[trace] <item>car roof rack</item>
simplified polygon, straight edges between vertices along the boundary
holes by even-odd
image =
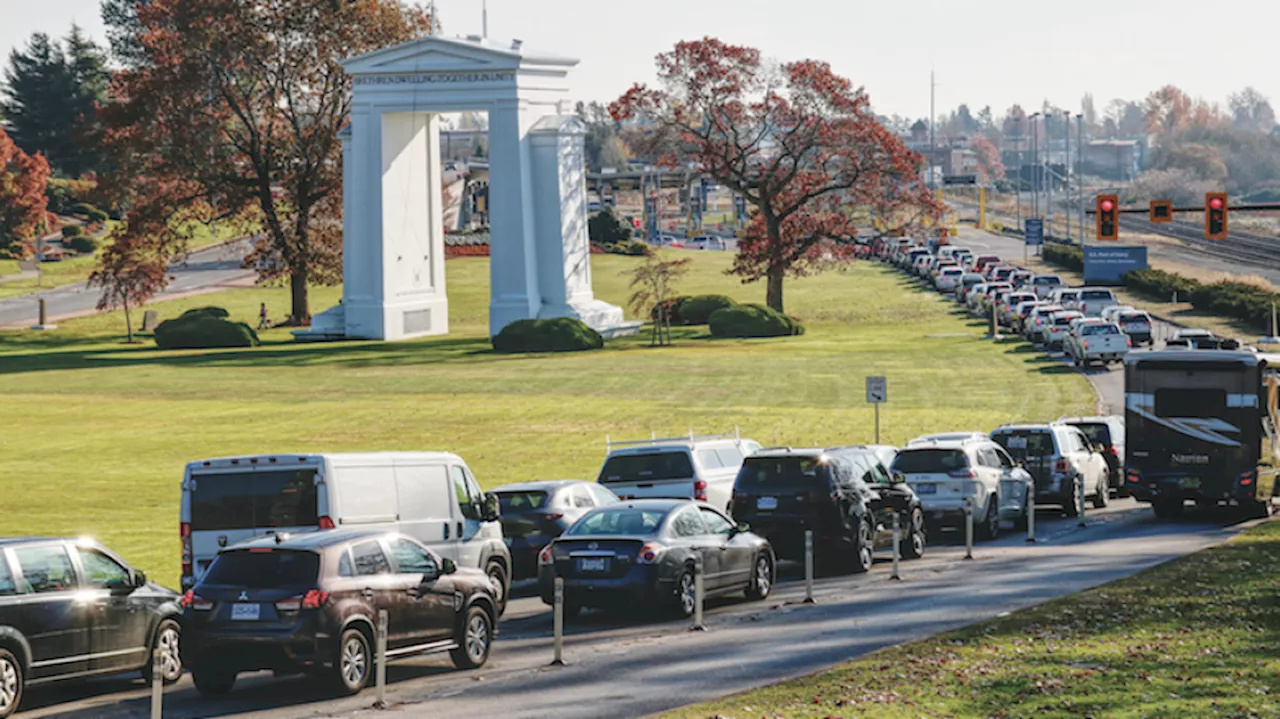
[[[691,427],[687,435],[675,437],[657,437],[655,433],[651,431],[651,437],[646,440],[614,441],[606,434],[606,453],[611,452],[614,448],[625,447],[652,446],[665,443],[691,443],[699,441],[705,441],[723,439],[741,439],[740,428],[735,425],[733,434],[718,434],[696,435]]]
[[[780,451],[785,451],[789,452],[794,451],[794,447],[787,445],[781,445],[775,446],[763,447],[755,451],[759,452]]]

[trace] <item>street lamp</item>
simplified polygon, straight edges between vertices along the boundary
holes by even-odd
[[[1033,160],[1032,165],[1033,169],[1032,188],[1032,211],[1034,216],[1039,217],[1040,161],[1038,137],[1038,119],[1042,114],[1038,112],[1028,116],[1031,121]]]

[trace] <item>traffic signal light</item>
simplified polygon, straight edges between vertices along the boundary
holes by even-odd
[[[1104,240],[1113,241],[1118,239],[1118,195],[1099,195],[1096,199],[1096,209],[1097,239],[1100,241]]]
[[[1222,240],[1227,239],[1228,228],[1227,205],[1229,196],[1225,193],[1206,193],[1205,200],[1205,239]]]
[[[1150,201],[1150,221],[1154,223],[1168,223],[1172,221],[1173,204],[1172,201],[1162,200]]]

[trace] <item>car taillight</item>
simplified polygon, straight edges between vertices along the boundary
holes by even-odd
[[[545,566],[553,564],[553,557],[552,546],[549,544],[539,552],[538,559],[539,566]]]
[[[1132,343],[1132,338],[1126,334],[1125,339],[1127,348],[1132,348],[1133,344]]]
[[[694,483],[694,500],[707,501],[707,484],[705,480],[696,480]]]
[[[191,532],[191,524],[183,521],[180,525],[181,556],[182,576],[187,577],[193,575],[193,554]]]
[[[970,468],[960,470],[955,470],[948,473],[949,477],[961,479],[977,479],[977,472]]]
[[[1256,476],[1256,470],[1248,470],[1241,473],[1238,478],[1238,483],[1243,486],[1249,486],[1253,484]]]
[[[1058,472],[1066,472],[1070,470],[1070,464],[1066,458],[1059,458],[1055,465],[1055,470]]]
[[[318,528],[323,530],[334,529],[336,525],[332,519],[328,516],[321,516],[318,520]]]
[[[1130,483],[1141,483],[1141,475],[1139,471],[1134,469],[1127,469],[1127,481]]]
[[[661,549],[661,545],[654,543],[646,543],[641,549],[637,556],[637,563],[646,565],[653,564],[657,561],[658,555]]]
[[[1110,445],[1106,447],[1106,452],[1114,456],[1118,456],[1118,451],[1114,445]]]
[[[562,513],[547,513],[542,515],[543,519],[547,521],[554,521],[562,519],[565,515]]]
[[[179,603],[182,608],[187,609],[192,609],[198,611],[207,611],[212,609],[213,603],[194,594],[194,590],[188,590],[183,596]]]

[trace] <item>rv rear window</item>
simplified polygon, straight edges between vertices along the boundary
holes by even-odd
[[[694,471],[688,453],[684,451],[669,451],[634,454],[620,454],[609,457],[601,471],[599,481],[605,484],[609,483],[693,478]]]
[[[191,530],[196,531],[240,529],[263,529],[293,527],[312,527],[318,525],[317,496],[314,480],[316,471],[312,469],[284,470],[193,475],[194,487],[190,492]]]
[[[1210,417],[1219,416],[1227,409],[1227,392],[1222,389],[1200,388],[1162,388],[1155,391],[1155,412],[1157,416],[1169,418],[1178,417]]]

